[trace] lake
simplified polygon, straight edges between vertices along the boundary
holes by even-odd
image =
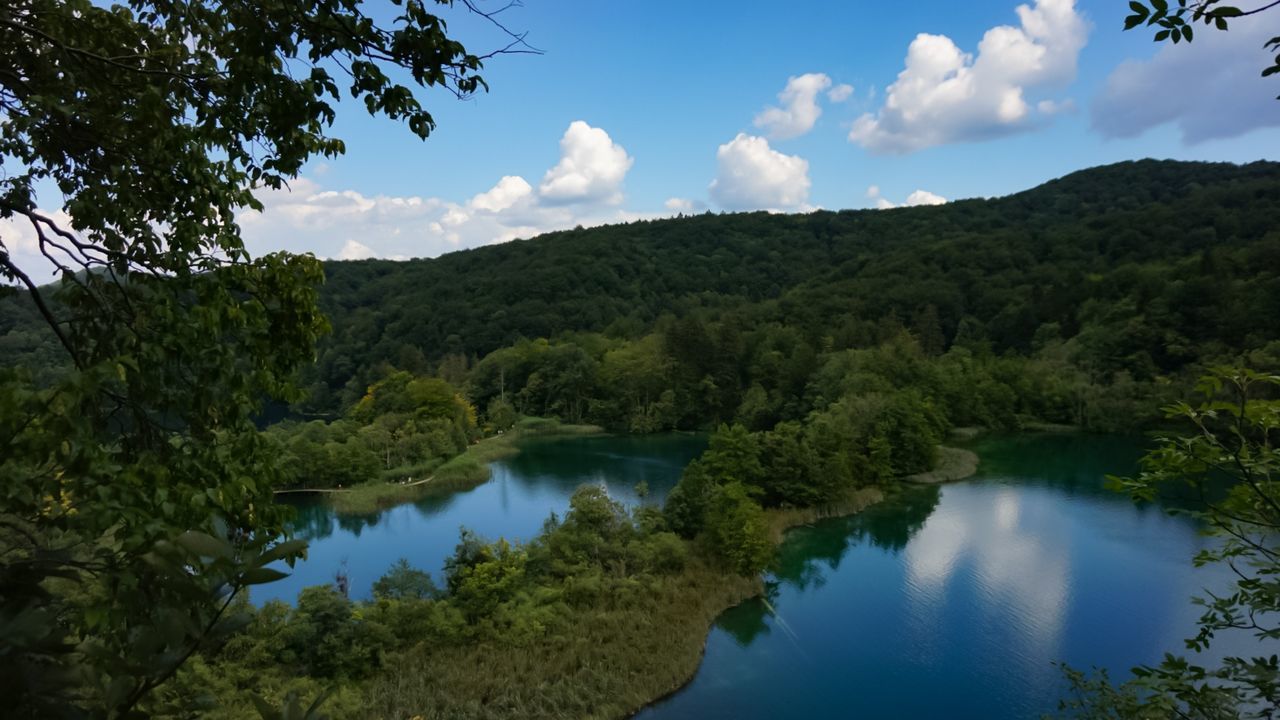
[[[600,436],[549,438],[528,441],[519,456],[491,464],[491,481],[469,491],[431,496],[370,515],[336,515],[324,501],[312,499],[297,502],[296,534],[310,541],[307,560],[298,564],[287,579],[253,588],[252,597],[255,603],[275,598],[292,602],[303,587],[333,582],[335,573],[344,568],[350,578],[352,598],[368,599],[373,583],[402,556],[416,567],[432,571],[441,582],[444,560],[453,554],[462,526],[488,539],[528,540],[536,536],[551,513],[563,513],[574,490],[585,483],[603,484],[613,497],[631,505],[641,501],[634,489],[643,480],[650,490],[643,502],[660,503],[679,479],[685,465],[703,452],[707,443],[706,435],[672,434],[656,436]]]
[[[688,687],[639,713],[642,719],[690,718],[859,717],[1035,718],[1052,710],[1066,688],[1056,662],[1107,667],[1116,675],[1180,648],[1198,616],[1189,596],[1227,580],[1217,569],[1192,570],[1189,558],[1207,542],[1191,521],[1153,506],[1140,507],[1102,488],[1104,474],[1132,472],[1143,448],[1136,439],[1074,435],[1029,435],[983,439],[972,446],[984,458],[976,478],[949,486],[913,488],[861,515],[823,522],[789,532],[769,578],[767,595],[724,612],[709,635],[705,659]],[[255,589],[255,602],[274,597],[291,600],[305,585],[329,582],[344,563],[356,597],[368,597],[372,582],[400,557],[438,574],[463,525],[489,538],[527,539],[535,535],[550,512],[563,512],[575,487],[598,482],[624,503],[661,502],[686,464],[706,446],[701,436],[567,438],[531,442],[520,456],[494,464],[492,481],[473,490],[397,507],[372,516],[336,516],[320,502],[301,507],[298,532],[312,541],[309,559],[288,580]],[[1237,652],[1262,650],[1251,638],[1235,638]],[[633,490],[642,479],[651,491],[642,501]]]

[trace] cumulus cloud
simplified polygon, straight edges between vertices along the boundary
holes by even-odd
[[[827,96],[830,101],[834,103],[840,103],[849,99],[854,94],[854,86],[847,84],[839,84],[828,91]]]
[[[413,196],[367,195],[353,190],[331,191],[312,179],[295,179],[290,188],[263,193],[264,212],[244,212],[238,217],[247,246],[255,254],[276,250],[312,252],[322,257],[337,259],[431,257],[445,252],[528,237],[556,230],[638,219],[643,216],[621,210],[614,205],[621,199],[621,184],[633,160],[602,131],[579,121],[571,124],[561,141],[561,157],[536,190],[525,178],[513,174],[502,177],[491,188],[464,200]]]
[[[767,209],[780,211],[805,209],[810,186],[807,161],[797,156],[789,156],[772,149],[765,138],[740,133],[731,141],[719,147],[717,153],[718,169],[717,176],[709,188],[712,199],[723,208],[734,210]]]
[[[1273,60],[1262,45],[1272,35],[1271,28],[1258,22],[1235,22],[1228,33],[1202,30],[1191,44],[1164,45],[1152,59],[1123,61],[1112,73],[1091,108],[1092,127],[1107,137],[1131,138],[1157,126],[1173,123],[1180,130],[1184,143],[1193,144],[1213,139],[1236,137],[1257,128],[1280,125],[1280,104],[1275,99],[1275,82],[1262,79],[1259,71]]]
[[[867,188],[866,197],[874,202],[876,209],[884,210],[899,207],[911,207],[944,204],[949,201],[945,197],[919,188],[909,195],[904,203],[900,204],[893,202],[882,196],[880,188],[876,185],[872,185]]]
[[[641,216],[606,205],[561,205],[540,203],[534,193],[518,194],[519,182],[503,179],[490,190],[461,203],[442,199],[380,195],[370,196],[352,191],[336,192],[323,189],[312,181],[294,182],[292,189],[263,193],[264,212],[243,213],[239,218],[245,243],[253,255],[273,251],[312,252],[321,257],[339,259],[432,257],[446,252],[529,237],[556,230],[634,220]]]
[[[468,204],[474,209],[492,212],[501,212],[530,197],[532,193],[532,187],[524,178],[517,176],[505,176],[489,191],[475,195]]]
[[[367,246],[355,240],[348,240],[339,252],[337,258],[343,260],[356,260],[372,258],[376,255],[373,250]]]
[[[903,70],[887,90],[883,106],[874,114],[864,114],[853,124],[849,140],[877,153],[906,153],[937,145],[996,137],[1032,127],[1037,114],[1026,95],[1061,87],[1075,78],[1078,54],[1087,40],[1088,24],[1075,8],[1075,0],[1036,0],[1034,7],[1022,4],[1016,9],[1021,26],[998,26],[987,31],[979,44],[977,56],[962,51],[947,35],[919,34],[910,45]]]
[[[810,73],[802,75],[790,77],[783,91],[777,95],[781,107],[770,106],[756,116],[753,125],[762,129],[773,139],[789,139],[805,134],[811,130],[822,112],[817,102],[817,96],[832,86],[832,80],[824,73]]]
[[[665,201],[664,206],[668,211],[684,213],[700,212],[706,209],[705,203],[686,198],[672,197]]]
[[[570,125],[560,142],[561,157],[536,190],[523,176],[505,175],[490,188],[467,199],[452,199],[406,195],[377,195],[326,187],[315,176],[293,179],[287,187],[259,192],[264,211],[242,211],[237,217],[247,249],[255,255],[281,250],[335,259],[432,257],[445,252],[528,237],[556,230],[657,217],[659,213],[643,214],[618,209],[623,181],[633,161],[620,146],[613,143],[606,132],[578,120]],[[40,282],[53,279],[52,270],[39,254],[34,233],[23,222],[0,220],[0,241],[14,258],[39,269]],[[60,213],[54,218],[69,227],[69,218]],[[329,173],[319,166],[312,171],[321,176]]]
[[[573,121],[560,141],[561,157],[558,163],[546,173],[539,187],[539,195],[545,201],[563,204],[594,202],[620,203],[622,199],[621,186],[624,178],[634,161],[620,145],[615,144],[604,130],[592,127],[582,121]]]
[[[907,197],[906,205],[910,207],[926,205],[941,205],[949,201],[941,196],[925,190],[917,189]]]

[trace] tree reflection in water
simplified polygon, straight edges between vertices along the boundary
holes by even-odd
[[[867,541],[878,548],[896,553],[904,549],[912,537],[918,533],[939,503],[942,490],[937,486],[906,486],[884,501],[856,515],[823,521],[791,530],[779,549],[766,584],[763,598],[754,598],[723,613],[715,624],[742,646],[747,646],[760,636],[770,632],[768,617],[776,614],[782,585],[786,584],[801,590],[811,590],[823,587],[829,571],[835,570],[850,549]]]

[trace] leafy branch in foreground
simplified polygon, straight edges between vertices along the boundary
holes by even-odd
[[[343,91],[373,114],[402,121],[424,139],[435,125],[413,88],[440,88],[462,97],[483,89],[482,60],[446,33],[446,20],[428,10],[452,6],[451,0],[392,0],[391,7],[368,11],[360,0],[123,1],[108,5],[90,0],[18,0],[0,5],[0,217],[29,225],[28,238],[0,237],[0,284],[21,286],[64,352],[69,371],[49,383],[33,382],[34,368],[0,368],[0,693],[16,717],[142,717],[155,710],[151,696],[204,643],[235,624],[227,608],[244,587],[280,577],[270,562],[291,562],[305,551],[302,542],[280,543],[287,519],[270,494],[287,476],[278,452],[253,424],[265,399],[295,401],[294,374],[314,359],[315,341],[329,328],[315,301],[323,270],[314,257],[277,254],[253,259],[241,240],[236,213],[262,207],[254,192],[284,186],[312,157],[342,154],[344,143],[328,133]],[[63,214],[40,211],[36,187],[55,188],[64,200]],[[522,38],[508,34],[511,43],[493,54],[522,51]],[[36,281],[51,269],[61,278],[55,289]],[[502,31],[494,13],[480,13]]]
[[[1228,567],[1233,577],[1231,591],[1218,594],[1209,591],[1193,601],[1203,609],[1196,635],[1186,641],[1189,651],[1204,652],[1225,631],[1246,631],[1262,642],[1280,639],[1280,469],[1280,377],[1243,370],[1220,369],[1202,379],[1197,388],[1203,399],[1198,405],[1179,403],[1168,409],[1170,417],[1188,420],[1193,431],[1181,437],[1165,438],[1143,459],[1143,471],[1134,478],[1112,478],[1113,486],[1139,501],[1153,502],[1162,488],[1189,487],[1198,501],[1197,509],[1181,511],[1201,521],[1217,542],[1193,558],[1197,566],[1214,564]],[[1274,717],[1280,696],[1280,663],[1277,656],[1227,657],[1215,666],[1200,665],[1169,653],[1158,666],[1134,668],[1135,679],[1115,687],[1104,673],[1091,677],[1077,671],[1067,670],[1077,696],[1061,705],[1075,716],[1089,718],[1193,718],[1207,720]]]
[[[1280,6],[1280,0],[1272,0],[1252,9],[1246,9],[1222,4],[1222,0],[1177,0],[1176,7],[1171,7],[1168,0],[1151,0],[1147,2],[1133,0],[1128,4],[1133,13],[1125,18],[1125,30],[1131,30],[1140,26],[1155,27],[1154,41],[1163,42],[1171,40],[1174,44],[1194,41],[1196,23],[1221,31],[1227,31],[1231,21],[1259,14],[1276,7]],[[1280,72],[1280,36],[1275,36],[1264,43],[1264,49],[1278,53],[1273,63],[1262,70],[1261,77],[1268,77]]]

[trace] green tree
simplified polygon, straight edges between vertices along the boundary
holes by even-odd
[[[720,487],[708,507],[705,523],[706,537],[714,552],[733,570],[744,576],[755,575],[763,571],[772,557],[773,545],[770,539],[764,511],[752,497],[747,487],[740,483],[734,482]]]
[[[431,578],[430,574],[412,567],[405,558],[401,558],[392,568],[374,583],[372,590],[375,597],[393,600],[403,600],[414,599],[418,600],[433,599],[439,596],[440,592]]]
[[[1197,509],[1179,511],[1198,519],[1219,542],[1195,555],[1195,565],[1218,564],[1229,566],[1235,578],[1229,590],[1194,599],[1202,609],[1197,634],[1186,642],[1190,650],[1205,651],[1223,634],[1247,632],[1264,641],[1280,638],[1280,458],[1280,377],[1241,370],[1220,370],[1202,379],[1198,388],[1203,399],[1195,406],[1181,402],[1169,408],[1169,416],[1190,423],[1190,434],[1165,438],[1144,458],[1142,472],[1136,477],[1112,478],[1113,485],[1141,502],[1152,502],[1169,487],[1188,488],[1200,502]],[[1280,668],[1275,655],[1255,657],[1228,656],[1213,665],[1170,654],[1158,665],[1135,668],[1135,679],[1115,687],[1104,673],[1092,676],[1068,669],[1077,695],[1061,706],[1073,716],[1089,718],[1154,718],[1181,717],[1208,720],[1273,717],[1280,702]]]
[[[403,71],[418,86],[439,86],[464,96],[484,87],[478,58],[446,34],[444,21],[423,2],[405,2],[389,25],[374,20],[356,0],[173,3],[135,0],[109,6],[87,0],[16,0],[0,8],[0,217],[29,223],[40,251],[56,268],[61,280],[56,290],[37,285],[35,268],[21,266],[0,237],[0,279],[21,286],[67,357],[68,372],[45,388],[20,369],[0,369],[0,564],[0,621],[6,645],[0,664],[6,711],[37,716],[81,713],[105,717],[138,714],[145,700],[206,640],[227,628],[232,600],[244,586],[282,576],[267,563],[299,557],[303,543],[273,544],[283,531],[284,511],[271,502],[270,488],[289,477],[275,448],[252,423],[264,399],[298,400],[292,374],[314,357],[314,343],[327,327],[315,304],[321,265],[311,256],[250,257],[241,241],[235,213],[262,207],[254,192],[283,186],[311,157],[339,155],[344,143],[327,133],[342,86],[372,113],[404,121],[419,138],[429,135],[435,122],[409,87],[391,79]],[[38,209],[37,185],[56,186],[71,220],[63,223]]]

